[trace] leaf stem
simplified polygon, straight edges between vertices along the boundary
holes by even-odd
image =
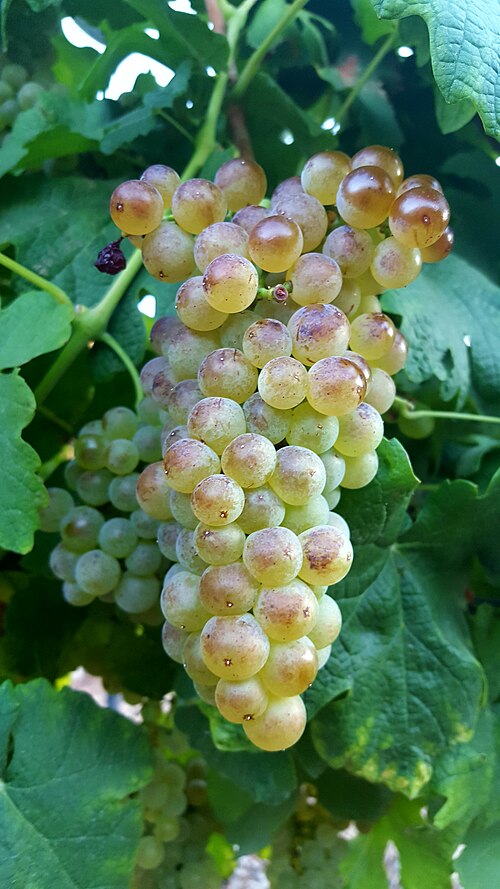
[[[136,408],[144,396],[140,379],[137,369],[128,355],[115,338],[108,332],[104,332],[98,337],[99,341],[103,343],[113,350],[122,363],[129,374],[133,384],[136,398],[135,401]]]
[[[250,83],[258,72],[262,61],[269,49],[281,33],[296,15],[306,4],[309,0],[295,0],[287,8],[284,14],[253,53],[247,61],[236,83],[232,93],[232,98],[239,99],[246,91]]]
[[[2,253],[0,253],[0,264],[22,277],[38,288],[47,292],[59,303],[73,307],[73,303],[67,294],[59,287]]]
[[[394,400],[393,405],[399,412],[404,417],[411,420],[415,420],[427,417],[447,419],[453,421],[467,421],[500,424],[500,417],[470,413],[427,410],[414,410],[412,402],[397,396]]]
[[[335,115],[335,119],[337,123],[342,123],[349,109],[357,97],[364,86],[371,77],[380,63],[394,45],[397,35],[397,31],[392,32],[394,33],[389,34],[381,45],[378,50],[360,76],[354,84],[337,113]]]
[[[192,134],[188,132],[188,130],[174,118],[162,109],[156,111],[157,116],[162,118],[175,128],[189,141],[192,143],[196,142]]]

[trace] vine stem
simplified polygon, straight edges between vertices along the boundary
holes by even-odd
[[[73,309],[73,304],[69,296],[59,287],[2,253],[0,253],[0,264],[27,280],[38,288],[50,294],[55,300],[61,304],[69,306]]]
[[[468,421],[489,423],[500,424],[500,417],[470,413],[427,410],[414,410],[411,402],[400,397],[395,397],[393,404],[402,416],[408,419],[419,419],[428,417],[445,419],[453,421]]]
[[[240,74],[232,92],[232,98],[239,99],[245,92],[258,71],[264,57],[276,39],[289,23],[306,4],[309,0],[295,0],[287,8],[285,13],[268,34],[257,49],[253,53],[247,61]]]
[[[378,66],[392,48],[397,38],[397,29],[389,34],[351,89],[343,103],[338,111],[335,115],[336,124],[342,123],[349,109],[359,94],[363,87],[371,77]]]
[[[133,384],[136,398],[135,403],[136,409],[144,395],[139,375],[135,366],[130,358],[115,338],[107,331],[101,334],[98,339],[112,349],[120,360],[129,374]]]

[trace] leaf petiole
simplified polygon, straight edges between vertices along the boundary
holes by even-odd
[[[469,413],[427,410],[414,410],[412,402],[397,396],[394,400],[393,405],[398,411],[400,415],[410,420],[415,420],[427,417],[445,419],[453,421],[467,421],[500,424],[500,417]]]
[[[0,264],[22,277],[38,288],[50,294],[59,303],[73,307],[73,304],[70,298],[62,289],[26,267],[2,253],[0,253]]]
[[[136,407],[144,396],[138,372],[135,366],[128,355],[115,338],[108,332],[104,332],[97,339],[113,350],[122,363],[129,374],[133,384],[136,398]]]

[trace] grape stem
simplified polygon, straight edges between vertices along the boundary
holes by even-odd
[[[355,83],[349,92],[337,113],[335,115],[335,119],[337,124],[343,123],[346,114],[364,86],[371,77],[383,59],[393,47],[398,35],[397,29],[388,35],[385,40]]]
[[[414,419],[416,420],[427,417],[447,419],[453,421],[468,421],[489,423],[500,424],[500,417],[470,413],[464,413],[443,411],[425,410],[414,410],[412,402],[397,396],[394,400],[393,405],[398,411],[400,415],[410,420]]]
[[[136,398],[135,403],[136,408],[144,396],[138,372],[132,361],[125,351],[115,338],[108,332],[103,332],[97,339],[113,350],[122,363],[129,374],[133,384]]]
[[[69,296],[59,287],[2,253],[0,253],[0,264],[22,277],[38,288],[50,294],[58,303],[69,306],[73,309],[73,304]]]

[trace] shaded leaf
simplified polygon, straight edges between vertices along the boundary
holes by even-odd
[[[24,364],[33,358],[61,347],[69,338],[71,331],[71,321],[74,314],[71,306],[59,303],[49,294],[43,291],[30,291],[21,295],[6,308],[0,311],[0,369],[11,368]]]

